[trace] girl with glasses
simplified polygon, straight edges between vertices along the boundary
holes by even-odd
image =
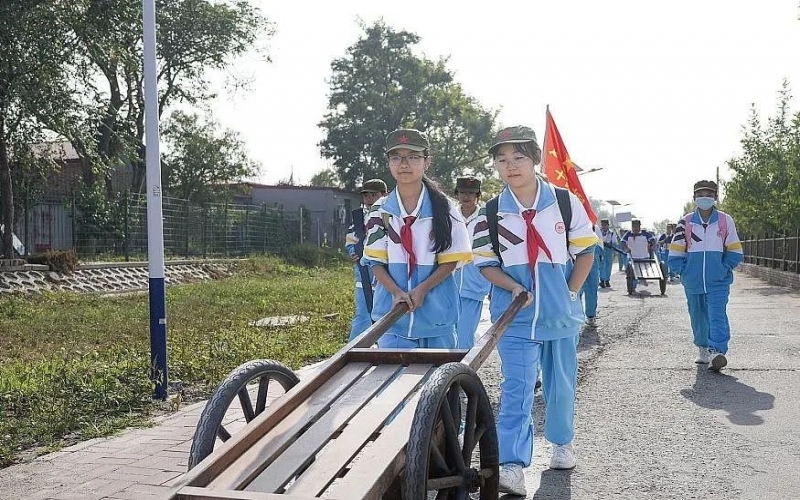
[[[500,406],[497,422],[501,468],[499,479],[501,492],[522,495],[526,494],[523,469],[531,464],[533,453],[533,433],[532,412],[537,372],[541,364],[542,385],[546,409],[544,436],[554,446],[550,466],[554,469],[572,469],[576,463],[571,444],[574,435],[573,420],[578,367],[577,346],[584,314],[579,297],[579,292],[593,264],[593,252],[597,239],[587,213],[575,195],[561,191],[536,176],[535,167],[542,159],[533,129],[518,126],[500,130],[488,151],[506,187],[491,204],[493,213],[490,221],[485,206],[475,228],[473,239],[475,263],[485,278],[493,284],[490,306],[492,321],[496,321],[518,295],[527,294],[528,302],[515,317],[498,343],[502,376]]]
[[[390,171],[397,184],[396,188],[371,209],[367,225],[367,237],[362,264],[370,266],[378,283],[373,299],[372,319],[376,320],[387,313],[396,303],[405,302],[411,311],[391,326],[378,342],[380,348],[455,348],[458,316],[458,290],[452,274],[457,267],[472,260],[471,241],[465,225],[457,207],[425,173],[430,164],[429,143],[425,134],[415,129],[398,129],[388,135],[386,141],[387,157]]]

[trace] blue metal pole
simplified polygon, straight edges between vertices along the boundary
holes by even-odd
[[[143,51],[144,69],[146,168],[147,202],[150,327],[151,353],[150,376],[155,388],[154,397],[163,400],[167,398],[168,376],[167,361],[165,276],[161,176],[159,142],[158,92],[157,85],[156,42],[155,0],[142,0],[143,10]]]

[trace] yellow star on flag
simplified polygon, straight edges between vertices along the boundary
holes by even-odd
[[[556,170],[557,178],[556,180],[566,180],[566,176],[563,170]]]
[[[553,149],[548,152],[548,154],[549,154],[556,158],[558,158],[558,157],[557,153],[555,149]]]
[[[563,163],[566,167],[568,170],[573,168],[574,166],[574,164],[568,156],[567,158]]]

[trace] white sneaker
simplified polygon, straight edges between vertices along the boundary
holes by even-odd
[[[525,486],[525,480],[522,465],[511,463],[501,465],[499,475],[499,492],[522,496],[526,496],[527,492]]]
[[[727,360],[724,354],[716,351],[713,352],[709,351],[710,359],[708,370],[719,371],[727,365]]]
[[[596,327],[596,317],[587,317],[586,321],[586,325],[590,327]]]
[[[550,465],[550,469],[563,470],[573,469],[576,465],[576,461],[573,450],[572,444],[560,445],[555,445],[554,443]]]
[[[710,355],[708,349],[703,347],[698,347],[698,354],[695,360],[695,364],[708,364],[710,360]]]

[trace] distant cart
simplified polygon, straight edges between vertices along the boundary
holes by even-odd
[[[630,259],[626,269],[626,281],[627,291],[629,295],[633,294],[635,290],[633,282],[635,280],[645,281],[652,280],[658,280],[661,295],[665,294],[667,287],[667,269],[665,264],[659,260],[657,254],[651,253],[651,258],[641,259]]]
[[[525,301],[521,295],[469,351],[430,349],[380,349],[370,348],[388,328],[408,310],[402,303],[324,363],[316,374],[301,382],[289,368],[277,361],[255,360],[240,366],[222,382],[207,404],[199,420],[189,458],[189,470],[170,491],[169,500],[228,500],[397,499],[414,500],[437,498],[497,500],[498,492],[499,451],[492,407],[477,372]],[[231,409],[240,408],[247,424],[237,432],[229,432]],[[269,402],[269,386],[279,384],[286,393]]]

